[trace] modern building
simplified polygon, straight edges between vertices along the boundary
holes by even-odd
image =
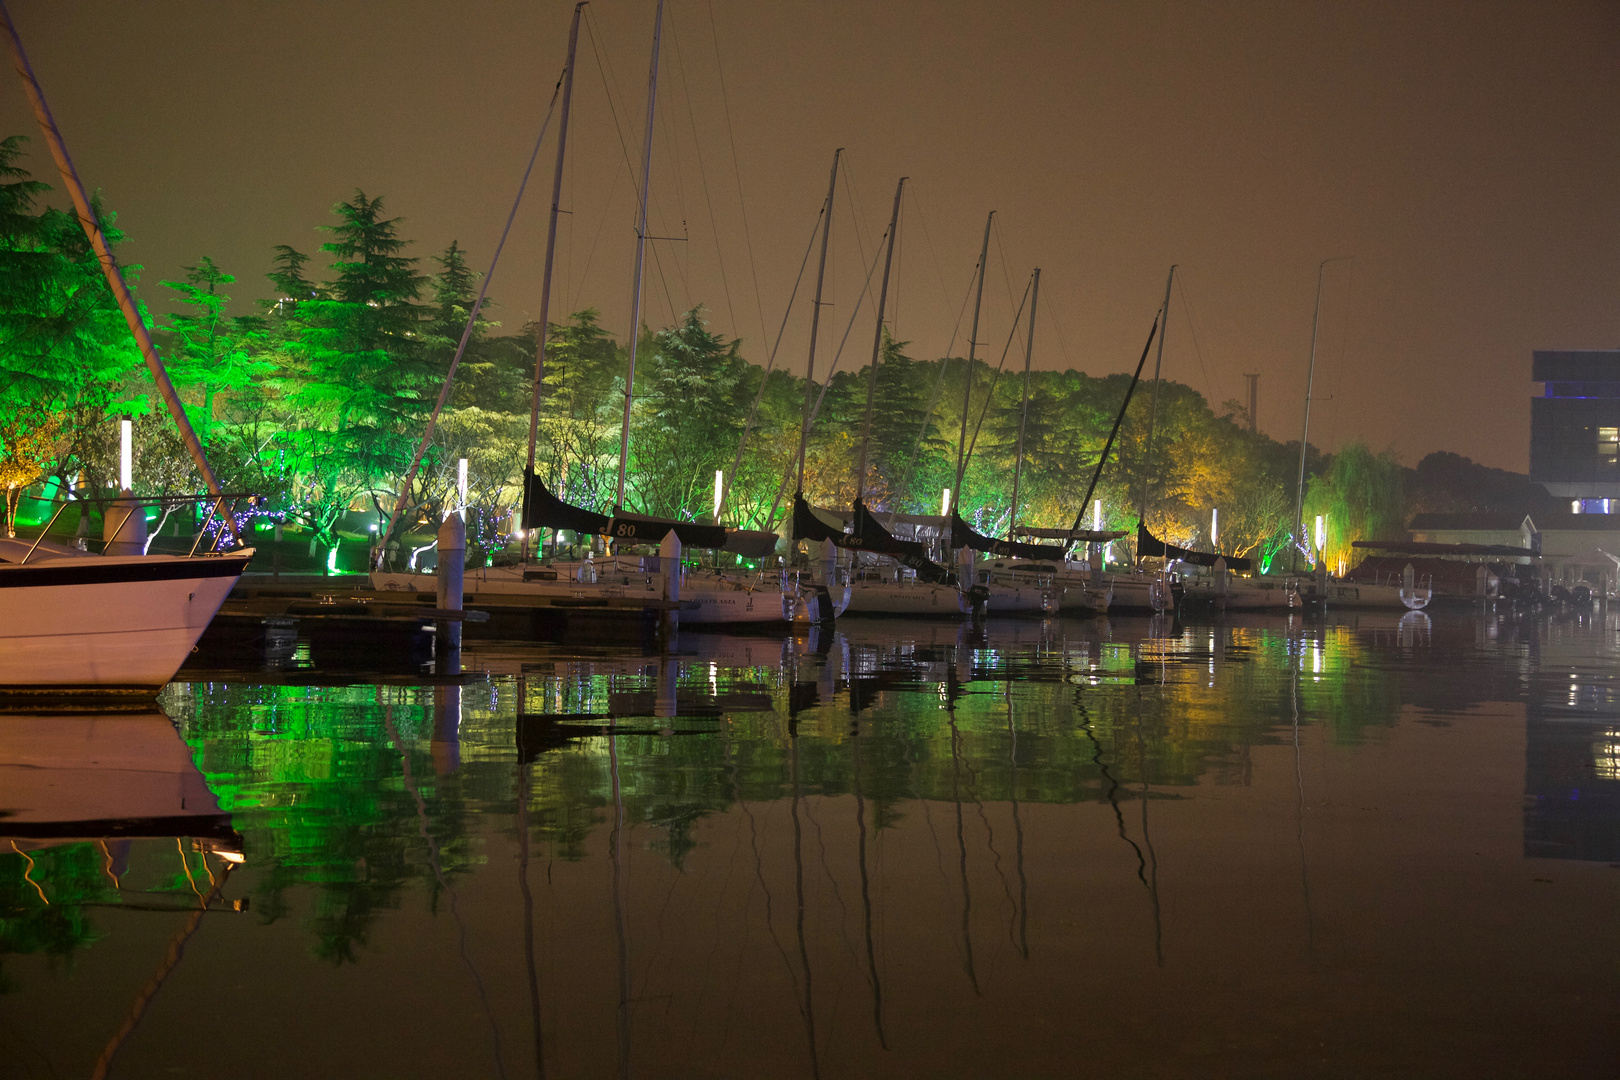
[[[1543,395],[1532,398],[1530,465],[1530,479],[1556,498],[1567,499],[1572,513],[1620,513],[1620,350],[1538,351],[1533,352],[1532,381],[1543,384]]]

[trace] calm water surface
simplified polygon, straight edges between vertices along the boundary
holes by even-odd
[[[172,684],[157,716],[0,717],[0,1074],[22,1077],[460,1077],[1613,1076],[1620,1067],[1620,734],[1617,617],[1393,616],[1249,619],[1186,626],[1127,619],[955,626],[852,620],[814,639],[682,635],[676,656],[512,646],[468,649],[463,685],[399,676],[342,680],[310,666]]]

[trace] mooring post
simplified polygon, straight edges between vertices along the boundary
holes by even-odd
[[[681,541],[672,529],[664,536],[659,547],[659,570],[661,582],[661,599],[677,605],[681,597],[681,570],[682,548]],[[659,612],[657,623],[660,647],[672,648],[679,621],[678,607],[672,606]]]
[[[465,524],[459,515],[452,514],[443,521],[437,536],[437,605],[441,610],[459,612],[463,609],[463,578],[465,558]],[[453,663],[453,670],[447,666],[445,673],[459,673],[459,657],[462,633],[462,621],[458,619],[442,619],[439,624],[438,647],[442,658],[448,664]]]
[[[146,554],[147,523],[144,509],[129,489],[125,488],[110,505],[104,515],[103,539],[104,543],[103,554],[109,556],[139,556]]]
[[[431,746],[433,766],[436,775],[445,776],[456,772],[460,765],[459,732],[462,717],[461,702],[462,686],[455,684],[435,686],[434,730]]]

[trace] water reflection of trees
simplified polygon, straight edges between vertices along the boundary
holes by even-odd
[[[648,662],[572,660],[462,688],[459,729],[447,732],[431,687],[305,688],[204,683],[176,689],[168,702],[220,802],[234,817],[258,873],[253,909],[266,921],[291,915],[290,890],[311,887],[316,954],[337,963],[355,961],[380,913],[399,906],[406,885],[420,881],[435,908],[443,892],[420,831],[429,829],[447,885],[482,861],[482,832],[515,829],[518,729],[531,718],[594,717],[584,734],[532,755],[525,784],[530,835],[558,859],[583,859],[589,838],[607,825],[611,792],[606,722],[614,727],[626,825],[653,827],[651,846],[678,866],[695,843],[696,825],[737,805],[791,799],[796,769],[800,796],[862,796],[873,833],[904,821],[917,801],[1056,803],[1133,799],[1203,782],[1246,783],[1251,748],[1280,740],[1292,711],[1290,669],[1297,670],[1301,715],[1348,742],[1396,721],[1402,682],[1371,657],[1367,640],[1349,632],[1201,628],[1136,639],[1107,640],[1058,630],[1014,649],[945,644],[923,649],[868,647],[747,668],[676,659],[673,675]],[[407,763],[425,804],[425,827],[403,782]],[[673,719],[645,715],[660,694],[677,705]],[[1009,699],[1018,712],[1016,732],[1006,721]],[[758,711],[726,710],[739,699]]]

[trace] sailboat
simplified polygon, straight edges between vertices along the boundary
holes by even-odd
[[[152,696],[173,677],[250,561],[252,548],[225,555],[197,554],[197,544],[188,555],[94,555],[45,542],[49,522],[31,546],[8,540],[0,550],[0,593],[6,618],[0,621],[0,695],[74,693]],[[226,498],[186,415],[75,170],[8,12],[0,3],[0,23],[18,73],[85,232],[152,377],[209,492],[217,512]],[[144,511],[125,486],[118,530],[135,518],[144,529]],[[227,514],[221,523],[237,548],[234,522]]]
[[[975,551],[991,551],[996,544],[973,531],[961,518],[959,508],[965,473],[971,457],[968,429],[973,383],[973,374],[988,258],[988,243],[995,213],[991,211],[987,217],[977,276],[974,311],[970,332],[955,483],[949,506],[950,544],[956,549],[963,586],[977,586],[985,592],[984,608],[987,614],[1056,614],[1062,594],[1048,576],[1027,570],[991,569],[977,565]],[[1062,549],[1051,549],[1060,557]]]
[[[552,277],[581,6],[576,4],[562,88],[562,110],[545,259],[522,520],[525,537],[524,558],[516,564],[469,569],[464,579],[467,592],[563,598],[571,600],[652,600],[678,596],[683,624],[798,623],[831,619],[835,608],[827,592],[782,571],[701,571],[689,574],[680,560],[684,547],[710,548],[759,559],[771,555],[777,540],[773,533],[670,520],[629,512],[624,507],[641,306],[663,1],[657,7],[648,81],[629,336],[616,496],[612,516],[569,504],[550,491],[535,469],[540,396],[543,386]],[[528,538],[547,528],[609,538],[616,550],[606,557],[529,562]],[[374,588],[417,592],[435,588],[431,578],[415,573],[372,571]],[[616,549],[647,545],[660,548],[659,555],[628,554]]]
[[[1034,269],[1029,294],[1030,308],[1020,418],[1007,536],[1005,542],[980,535],[953,509],[951,517],[952,544],[960,549],[984,552],[992,558],[973,564],[980,583],[990,589],[986,608],[993,613],[1026,610],[1023,589],[1038,597],[1042,613],[1105,614],[1111,605],[1111,591],[1099,585],[1090,564],[1068,562],[1067,551],[1072,542],[1093,538],[1090,533],[1073,536],[1069,531],[1023,530],[1064,542],[1056,545],[1020,542],[1017,515],[1027,422],[1035,321],[1039,294],[1040,268]]]
[[[842,521],[830,521],[810,505],[804,494],[804,460],[813,417],[815,348],[840,151],[835,156],[825,205],[820,259],[811,329],[804,412],[798,454],[797,481],[790,524],[792,538],[819,544],[828,557],[823,560],[830,568],[834,563],[832,548],[840,547],[852,552],[845,611],[855,614],[869,614],[958,617],[973,611],[975,598],[963,592],[946,568],[934,562],[921,541],[899,539],[880,523],[865,503],[867,458],[889,282],[905,177],[898,182],[888,232],[883,276],[880,288],[872,357],[868,373],[868,399],[857,473],[857,493],[850,513],[850,530],[846,532]]]

